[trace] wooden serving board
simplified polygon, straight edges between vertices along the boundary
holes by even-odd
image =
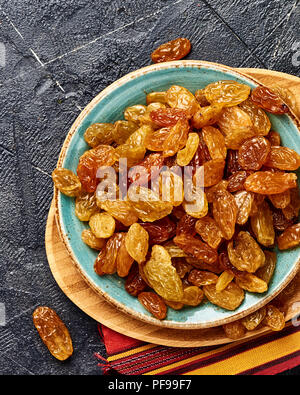
[[[228,343],[234,341],[225,336],[222,328],[218,327],[214,328],[186,330],[182,329],[170,329],[149,324],[138,320],[120,311],[91,289],[82,277],[72,261],[63,243],[60,239],[56,224],[53,205],[52,203],[49,213],[46,227],[45,242],[47,256],[50,268],[55,279],[62,290],[70,300],[88,315],[97,321],[114,330],[128,336],[147,342],[155,344],[177,347],[193,347],[215,345]],[[272,86],[276,85],[290,90],[294,96],[295,107],[293,109],[295,114],[299,117],[300,101],[300,79],[294,76],[272,71],[256,69],[239,69],[240,72],[252,76],[266,85]],[[291,296],[286,306],[286,321],[290,320],[295,315],[300,314],[300,276],[298,276],[299,286],[296,293]],[[245,335],[244,339],[256,337],[263,333],[268,329],[262,328],[255,331],[249,332]]]

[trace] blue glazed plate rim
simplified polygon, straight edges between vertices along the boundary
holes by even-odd
[[[245,309],[237,313],[231,312],[230,316],[226,318],[196,323],[183,322],[167,320],[160,321],[152,317],[137,311],[121,303],[112,297],[90,278],[76,257],[73,251],[66,231],[62,213],[61,195],[58,190],[54,187],[54,197],[55,217],[60,237],[64,244],[72,260],[84,279],[92,289],[110,303],[122,311],[142,321],[158,326],[177,329],[199,329],[219,326],[239,319],[259,309],[269,302],[279,294],[294,277],[300,266],[300,259],[296,260],[293,268],[289,274],[271,294],[260,300],[251,307]],[[85,108],[80,114],[72,126],[63,144],[58,160],[57,167],[62,167],[67,156],[68,150],[73,137],[75,136],[81,124],[98,103],[104,99],[116,89],[131,80],[152,72],[159,70],[164,70],[178,68],[194,68],[214,70],[231,74],[233,76],[244,81],[253,86],[263,86],[263,84],[253,78],[227,66],[209,62],[185,60],[169,62],[148,66],[128,74],[111,84],[96,96]],[[299,132],[299,120],[291,111],[289,116]]]

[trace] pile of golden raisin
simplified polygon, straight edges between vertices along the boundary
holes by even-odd
[[[193,93],[181,86],[173,85],[167,91],[147,93],[146,105],[138,104],[124,109],[124,119],[111,123],[95,123],[86,130],[84,136],[89,148],[79,159],[77,175],[66,169],[58,168],[53,171],[53,183],[64,194],[75,197],[75,213],[79,220],[88,222],[89,227],[82,232],[82,241],[100,252],[93,267],[99,276],[117,274],[125,279],[125,288],[128,293],[138,298],[144,307],[160,320],[166,317],[168,307],[177,310],[189,306],[198,306],[206,300],[227,310],[236,310],[244,300],[245,292],[262,293],[266,292],[276,266],[275,246],[284,251],[300,244],[300,224],[298,220],[300,205],[296,171],[300,165],[300,155],[292,149],[281,146],[280,134],[272,130],[267,112],[280,115],[289,112],[288,108],[278,95],[267,88],[259,86],[251,91],[250,87],[235,81],[224,80],[212,83]],[[229,337],[236,338],[247,330],[252,330],[262,323],[274,330],[280,330],[284,325],[284,315],[275,302],[240,321],[223,326]],[[96,191],[98,184],[97,169],[110,166],[118,173],[113,187],[117,197],[111,200],[108,193],[105,199]],[[188,165],[194,195],[193,210],[185,194],[183,178],[178,174]],[[128,167],[142,166],[145,172],[132,175],[119,166],[120,158],[126,158]],[[203,188],[193,187],[199,173],[204,174]],[[161,199],[167,185],[173,193],[170,200]],[[154,177],[157,182],[156,190],[149,189]],[[139,200],[134,199],[134,191],[139,191]],[[125,179],[129,190],[121,186]]]

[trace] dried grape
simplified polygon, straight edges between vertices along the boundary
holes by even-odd
[[[174,155],[185,146],[188,138],[189,129],[189,125],[187,121],[187,120],[180,119],[170,130],[168,135],[164,141],[163,144],[162,149],[163,147],[163,153],[165,157],[173,156]]]
[[[114,129],[114,125],[110,123],[96,123],[91,125],[91,126],[87,128],[84,134],[84,138],[88,145],[93,148],[101,144],[110,144],[114,141],[113,135]]]
[[[90,247],[97,250],[101,250],[105,245],[105,239],[99,238],[97,238],[91,230],[92,229],[84,229],[81,235],[82,241]]]
[[[181,280],[176,270],[172,265],[171,257],[165,248],[159,245],[154,245],[152,248],[151,257],[146,263],[144,267],[144,273],[150,286],[163,298],[170,301],[181,302],[183,295],[183,289]]]
[[[231,311],[236,310],[240,306],[243,301],[245,296],[243,291],[238,285],[232,282],[222,291],[217,292],[215,284],[207,285],[203,287],[204,294],[211,303]]]
[[[241,319],[241,322],[244,327],[248,330],[251,331],[257,328],[264,319],[266,315],[267,309],[266,311],[266,307],[262,307],[262,308],[254,312]]]
[[[253,124],[253,128],[257,136],[267,136],[271,128],[271,123],[266,113],[259,107],[250,99],[247,99],[247,100],[239,104],[239,107],[248,114],[251,119]]]
[[[223,111],[224,105],[220,103],[214,103],[210,105],[205,107],[201,107],[194,115],[192,119],[192,126],[197,129],[200,129],[214,124],[217,122]]]
[[[235,150],[239,149],[240,145],[246,140],[255,136],[255,132],[253,128],[253,124],[251,119],[247,113],[237,106],[235,107],[226,108],[222,113],[217,122],[221,132],[225,135],[225,143],[227,148]]]
[[[54,310],[48,307],[44,306],[40,306],[34,310],[33,315],[33,322],[42,340],[47,347],[51,354],[58,360],[63,361],[69,358],[73,353],[73,349],[72,340],[69,331],[65,325]]]
[[[267,247],[273,246],[275,239],[275,233],[273,223],[273,219],[272,212],[267,202],[265,200],[258,208],[257,213],[251,216],[251,227],[259,243]]]
[[[220,103],[227,107],[231,107],[241,103],[245,101],[249,97],[251,90],[251,88],[245,84],[241,84],[235,81],[227,80],[223,80],[225,81],[220,81],[212,83],[206,86],[204,90],[205,95],[207,100],[211,103]]]
[[[70,197],[79,196],[81,192],[81,184],[79,178],[70,170],[62,168],[56,168],[52,173],[52,179],[55,186],[59,191],[65,195]]]
[[[125,245],[129,255],[137,262],[139,263],[144,262],[148,251],[149,241],[149,235],[147,231],[138,223],[134,223],[134,224],[130,226],[125,238]]]
[[[245,141],[240,147],[238,153],[238,161],[241,167],[246,170],[259,170],[265,163],[270,152],[271,146],[269,141],[263,137],[254,137],[250,139]]]
[[[275,93],[266,87],[262,86],[260,86],[252,90],[251,97],[252,101],[258,106],[271,113],[276,114],[283,114],[289,112],[288,106],[284,103],[284,101]]]
[[[300,223],[291,226],[286,229],[277,239],[278,247],[280,250],[284,250],[292,248],[299,245],[300,243]]]
[[[190,119],[200,107],[194,95],[190,91],[183,87],[177,85],[173,85],[167,90],[166,95],[166,101],[168,105],[172,108],[177,108],[185,111],[186,117]]]
[[[245,327],[242,324],[240,320],[225,324],[222,326],[226,336],[231,339],[236,340],[241,338],[245,335],[246,331]]]
[[[156,293],[152,292],[142,292],[138,294],[138,299],[143,306],[156,318],[160,320],[163,320],[166,316],[167,312],[167,308],[165,303],[162,298],[157,295]]]
[[[151,53],[151,58],[154,63],[158,63],[176,60],[179,60],[186,56],[191,50],[191,44],[189,39],[180,37],[180,38],[175,39],[165,43],[159,46],[156,50]]]
[[[177,157],[176,161],[179,166],[187,166],[190,162],[194,156],[198,148],[199,144],[199,135],[196,133],[189,133],[187,141],[185,147],[177,152]]]
[[[293,173],[274,173],[266,171],[260,171],[252,174],[248,176],[244,184],[246,190],[260,194],[268,195],[281,193],[289,189],[297,187],[297,175]]]
[[[249,233],[244,231],[240,231],[234,241],[229,241],[227,248],[228,252],[228,256],[232,265],[240,271],[245,271],[249,273],[254,273],[258,268],[262,267],[265,263],[265,256],[262,250],[258,244],[255,240]]]
[[[276,146],[272,146],[270,151],[266,163],[265,161],[265,166],[282,170],[288,170],[292,171],[298,169],[300,165],[300,155],[294,150],[287,147]]]
[[[225,142],[225,139],[223,135],[217,128],[210,126],[205,126],[207,127],[203,127],[202,132],[203,139],[207,147],[209,152],[212,159],[226,159],[227,154],[227,150]]]
[[[115,230],[115,221],[113,217],[109,214],[107,213],[97,213],[93,215],[92,215],[89,221],[89,225],[94,235],[98,238],[108,238],[112,236]]]
[[[99,209],[96,203],[96,199],[95,194],[83,193],[82,194],[76,197],[75,204],[75,213],[77,217],[80,221],[89,221],[89,220],[91,216],[99,211]]]

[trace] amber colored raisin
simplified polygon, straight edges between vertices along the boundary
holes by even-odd
[[[207,244],[203,242],[198,238],[192,236],[192,235],[184,233],[179,234],[181,235],[175,237],[174,240],[175,244],[181,248],[185,252],[195,258],[201,260],[206,263],[213,263],[217,261],[218,255],[216,250],[212,248]]]
[[[85,141],[89,144],[89,146],[93,148],[101,144],[111,144],[113,141],[113,135],[114,125],[110,123],[95,123],[86,129],[84,136]]]
[[[250,139],[245,141],[240,147],[238,153],[238,161],[242,168],[246,170],[259,170],[266,161],[271,148],[270,142],[265,138],[260,136],[258,137],[254,137]]]
[[[184,258],[173,258],[172,260],[172,264],[175,268],[180,278],[183,279],[192,269],[192,265],[188,264]]]
[[[265,256],[266,260],[265,259],[265,264],[255,272],[255,275],[266,282],[268,285],[271,280],[273,276],[276,266],[277,260],[277,256],[275,252],[269,251],[264,251]]]
[[[214,219],[208,216],[206,216],[196,221],[195,227],[196,231],[207,244],[213,248],[216,249],[218,248],[223,238],[222,233],[219,227]]]
[[[75,214],[79,220],[84,221],[89,221],[90,217],[94,214],[99,211],[99,209],[96,203],[96,201],[95,194],[83,193],[76,197],[75,204]]]
[[[67,328],[55,311],[48,307],[44,306],[39,306],[33,313],[33,322],[42,340],[52,355],[59,360],[63,361],[69,358],[73,353],[73,349],[72,340],[69,332]]]
[[[150,259],[146,262],[143,268],[143,272],[146,279],[150,286],[163,298],[167,300],[179,302],[182,300],[183,294],[183,289],[182,282],[175,268],[172,264],[171,258],[169,254],[165,248],[160,245],[154,245],[152,248],[151,255]]]
[[[126,277],[128,274],[134,261],[133,257],[128,253],[126,245],[126,236],[127,236],[124,232],[123,234],[120,245],[118,251],[116,261],[116,265],[117,273],[119,277]]]
[[[268,286],[266,282],[252,273],[242,273],[235,276],[235,280],[238,285],[243,289],[250,292],[257,293],[263,293],[267,291],[268,290]]]
[[[139,117],[144,114],[145,114],[146,110],[146,106],[142,105],[135,105],[133,106],[127,107],[124,112],[124,116],[125,120],[137,123],[139,122]]]
[[[221,273],[221,274],[218,278],[216,285],[216,291],[219,292],[223,291],[232,281],[234,279],[235,275],[231,270],[225,270],[225,271]]]
[[[197,129],[199,129],[215,124],[218,120],[222,113],[224,106],[223,104],[219,103],[214,103],[210,105],[205,107],[201,107],[194,115],[192,119],[192,126]]]
[[[162,320],[166,317],[167,313],[167,307],[164,301],[160,296],[153,292],[142,292],[138,294],[138,299],[143,306],[156,318],[160,320]]]
[[[225,135],[225,143],[227,148],[237,150],[244,141],[255,136],[255,132],[253,128],[253,124],[251,119],[248,114],[239,107],[235,106],[235,107],[226,108],[222,113],[217,122],[221,132]]]
[[[137,164],[135,168],[131,169],[129,172],[129,182],[134,183],[138,185],[147,185],[150,180],[156,178],[164,164],[164,157],[159,153],[153,153],[146,156],[143,161]]]
[[[81,237],[82,241],[90,247],[97,250],[101,250],[105,245],[105,240],[100,238],[97,238],[90,229],[84,229],[82,232]]]
[[[272,147],[273,146],[280,146],[281,144],[281,137],[279,133],[274,131],[270,131],[268,135],[266,136],[268,139]]]
[[[180,37],[176,39],[172,40],[161,45],[155,50],[151,53],[151,58],[154,63],[158,63],[176,60],[179,60],[185,57],[191,50],[191,43],[189,39]]]
[[[291,195],[290,190],[287,190],[283,192],[282,193],[273,195],[269,195],[269,199],[272,203],[275,208],[282,209],[286,208],[290,203],[291,201]]]
[[[257,106],[251,99],[247,99],[247,100],[239,104],[239,107],[249,115],[253,123],[253,128],[257,136],[264,136],[268,135],[269,132],[271,127],[271,123],[268,116],[267,115],[264,111],[264,110]]]
[[[274,114],[283,114],[289,112],[288,106],[287,106],[281,98],[277,94],[273,92],[268,88],[263,86],[260,86],[252,90],[251,97],[252,101],[258,106],[269,112],[273,113]]]
[[[242,338],[245,334],[246,332],[246,328],[242,325],[241,321],[236,321],[229,323],[222,326],[226,336],[230,339],[235,340]]]
[[[284,232],[277,238],[278,247],[280,250],[284,250],[296,247],[300,244],[300,223],[291,226],[284,230]]]
[[[184,288],[183,293],[183,297],[181,302],[185,305],[192,306],[197,306],[202,302],[204,295],[203,291],[197,286],[188,286]]]
[[[163,155],[166,157],[172,156],[174,155],[185,146],[188,138],[189,128],[189,124],[187,120],[180,119],[171,129],[168,135],[164,141],[162,146],[163,150]]]
[[[244,231],[240,231],[234,240],[229,242],[227,246],[228,256],[232,265],[236,267],[239,271],[245,271],[249,273],[254,273],[258,268],[262,267],[265,263],[265,256],[262,250],[258,244],[252,236],[248,232]]]
[[[246,179],[251,173],[251,172],[244,170],[240,170],[242,171],[238,171],[231,175],[228,179],[228,183],[227,190],[232,193],[233,192],[241,191],[244,190],[244,183]]]
[[[163,151],[163,144],[167,137],[169,133],[171,128],[169,127],[159,129],[151,131],[153,132],[148,133],[146,137],[144,142],[145,148],[146,148],[151,151]]]
[[[227,149],[225,143],[225,139],[221,132],[216,128],[211,126],[205,126],[207,127],[203,127],[202,132],[203,139],[207,147],[209,152],[212,159],[226,159],[227,153]]]
[[[242,319],[241,320],[242,325],[248,330],[251,331],[257,328],[261,322],[262,322],[266,315],[266,313],[267,311],[265,306],[260,309],[248,315]]]
[[[281,193],[291,188],[295,188],[297,185],[297,175],[293,173],[274,173],[266,171],[260,171],[252,174],[248,176],[244,184],[246,190],[260,194],[268,194],[268,195]]]
[[[122,238],[126,236],[122,233],[114,233],[108,240],[106,244],[104,249],[101,250],[98,256],[95,261],[94,268],[97,274],[101,275],[106,274],[114,274],[117,270],[117,256],[122,242]]]
[[[128,198],[134,214],[144,222],[153,222],[162,218],[168,215],[172,212],[173,207],[172,203],[166,201],[162,201],[156,193],[149,189],[144,187],[136,186],[131,186],[128,191]]]
[[[249,217],[252,213],[253,206],[254,202],[254,194],[250,192],[244,191],[240,191],[236,193],[235,192],[234,196],[238,209],[237,220],[237,224],[242,225],[246,224],[247,220],[248,221]]]
[[[217,275],[211,272],[202,270],[194,269],[189,273],[188,280],[189,282],[194,285],[200,287],[205,285],[216,284],[218,279]]]
[[[150,112],[150,117],[155,124],[160,127],[166,127],[173,126],[177,123],[179,119],[185,119],[186,117],[185,111],[181,109],[175,108],[160,108],[158,109]]]
[[[211,160],[206,162],[201,166],[197,169],[193,177],[193,180],[196,185],[197,181],[199,183],[198,185],[206,187],[210,187],[217,184],[222,180],[224,172],[225,164],[225,160],[223,159],[213,159]]]
[[[300,208],[300,197],[298,188],[293,188],[291,189],[290,190],[290,202],[288,206],[282,209],[282,211],[285,217],[290,220],[296,217],[298,217]]]
[[[190,119],[200,107],[194,95],[187,89],[181,86],[173,85],[167,90],[166,95],[166,100],[168,105],[172,108],[177,108],[185,111],[187,119]]]
[[[144,262],[148,251],[149,243],[149,235],[147,231],[138,223],[133,223],[130,227],[126,235],[125,240],[125,245],[127,250],[129,254],[133,259],[139,263]]]
[[[243,290],[238,285],[232,282],[222,291],[217,292],[215,284],[207,285],[202,288],[207,298],[211,303],[231,311],[236,310],[240,306],[244,299],[245,295]]]
[[[93,193],[96,189],[98,183],[97,178],[97,173],[98,169],[104,166],[111,166],[115,163],[118,158],[117,153],[113,147],[108,145],[100,145],[96,147],[87,151],[80,157],[79,162],[77,169],[77,174],[84,189],[87,192]]]
[[[148,93],[146,97],[146,101],[147,105],[148,105],[152,103],[158,102],[162,103],[166,103],[166,92],[164,91],[156,91]]]
[[[300,165],[300,155],[294,150],[287,147],[276,146],[272,146],[270,151],[266,163],[265,161],[265,166],[282,170],[288,170],[292,171],[298,169]]]
[[[134,264],[131,268],[129,273],[125,281],[125,289],[129,294],[133,296],[137,296],[138,294],[146,289],[147,285],[146,283],[141,276],[138,265]]]
[[[235,106],[246,100],[249,96],[251,89],[250,87],[244,84],[241,84],[235,81],[227,80],[219,81],[210,84],[206,86],[204,90],[207,100],[211,103],[222,103],[224,106],[229,107]]]
[[[177,152],[177,157],[176,161],[179,166],[185,166],[189,165],[190,162],[194,156],[198,148],[199,144],[199,135],[196,133],[189,133],[188,138],[186,144],[184,148]]]
[[[55,186],[59,191],[67,196],[73,197],[75,196],[79,196],[81,193],[81,186],[80,179],[70,170],[62,168],[56,168],[52,173],[52,179]]]
[[[109,214],[104,212],[100,213],[97,213],[91,216],[90,220],[89,221],[89,225],[94,235],[98,238],[108,238],[112,236],[115,230],[115,221],[113,217]]]
[[[282,330],[285,326],[285,319],[283,313],[276,307],[270,304],[266,306],[267,311],[266,315],[262,323],[269,327],[272,331],[278,331]]]
[[[275,239],[275,233],[273,223],[273,216],[270,207],[265,200],[258,208],[257,213],[251,216],[251,227],[259,243],[267,247],[273,246]]]
[[[224,190],[220,190],[216,192],[214,201],[213,202],[213,216],[221,231],[223,236],[226,240],[230,240],[233,236],[237,219],[238,209],[235,199],[228,191]]]

